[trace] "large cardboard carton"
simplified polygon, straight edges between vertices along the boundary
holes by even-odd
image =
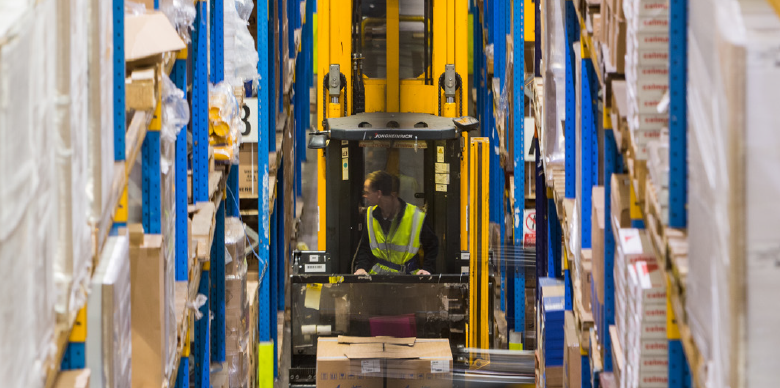
[[[257,143],[243,143],[240,145],[239,160],[239,194],[241,198],[256,198],[258,195],[258,169],[257,165],[258,161],[257,147]]]
[[[620,227],[625,228],[630,227],[631,220],[630,215],[630,193],[629,184],[630,180],[628,174],[613,174],[611,180],[611,215],[614,234],[618,230],[614,227]]]
[[[57,374],[57,378],[54,384],[54,388],[88,388],[90,385],[90,378],[91,374],[90,369],[80,369],[76,370],[72,370],[62,371]]]
[[[452,386],[452,355],[448,339],[401,339],[386,337],[342,337],[335,338],[319,338],[317,348],[317,388],[420,388],[425,387],[446,388]]]
[[[575,319],[574,314],[570,311],[565,312],[565,323],[564,327],[565,341],[564,365],[565,373],[564,386],[570,388],[580,388],[582,384],[582,377],[581,368],[582,366],[580,348],[580,341]]]
[[[162,249],[162,235],[137,235],[138,231],[131,227],[130,259],[131,275],[132,354],[132,387],[161,386],[164,379],[165,349],[164,280],[164,259]]]
[[[151,12],[143,15],[127,15],[125,18],[125,57],[128,62],[139,60],[158,55],[166,52],[177,51],[186,48],[186,46],[166,16],[161,12]]]
[[[593,275],[593,280],[596,286],[595,288],[599,303],[604,304],[605,256],[604,248],[605,212],[605,195],[603,186],[594,186],[592,189],[592,211],[591,215],[592,229],[591,228],[592,237],[591,241],[592,247]]]

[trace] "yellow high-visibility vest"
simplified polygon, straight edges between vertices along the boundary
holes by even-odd
[[[406,273],[405,268],[409,268],[416,263],[410,263],[420,249],[420,237],[425,215],[418,207],[407,203],[404,213],[397,225],[394,218],[387,237],[378,221],[375,221],[373,214],[376,206],[369,207],[367,214],[367,219],[369,242],[372,254],[378,258],[378,262],[371,269],[370,274],[389,274]]]

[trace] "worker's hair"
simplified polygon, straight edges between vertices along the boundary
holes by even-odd
[[[377,170],[367,175],[366,180],[370,181],[369,182],[369,186],[372,190],[377,191],[381,191],[383,195],[389,196],[392,192],[397,192],[397,186],[396,179],[391,175],[385,171],[381,170]]]

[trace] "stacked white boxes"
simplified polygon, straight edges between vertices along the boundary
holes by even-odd
[[[668,88],[669,78],[669,13],[667,0],[624,0],[624,12],[627,23],[626,62],[625,68],[628,104],[627,120],[636,152],[635,159],[640,160],[647,160],[647,143],[660,137],[661,130],[668,126],[668,113],[658,113],[658,105]]]
[[[629,300],[626,313],[626,339],[624,350],[626,361],[626,372],[622,377],[621,386],[629,388],[668,388],[668,344],[666,322],[666,291],[661,272],[655,264],[640,261],[628,267],[629,279]]]
[[[659,268],[649,238],[644,230],[621,228],[617,234],[617,250],[614,267],[615,297],[615,320],[618,339],[625,357],[626,365],[618,383],[621,388],[648,388],[665,387],[668,362],[667,355],[668,343],[666,337],[666,296]]]

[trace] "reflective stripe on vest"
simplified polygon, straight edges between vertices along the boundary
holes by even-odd
[[[401,267],[405,267],[408,261],[415,257],[420,247],[420,235],[425,215],[420,209],[413,205],[407,204],[403,215],[397,225],[394,218],[389,231],[389,241],[378,222],[374,222],[373,213],[377,206],[370,207],[367,212],[367,221],[370,247],[373,255],[380,259],[384,260]],[[399,271],[377,263],[374,268],[380,266],[383,273],[398,273]],[[373,268],[371,273],[378,273]]]

